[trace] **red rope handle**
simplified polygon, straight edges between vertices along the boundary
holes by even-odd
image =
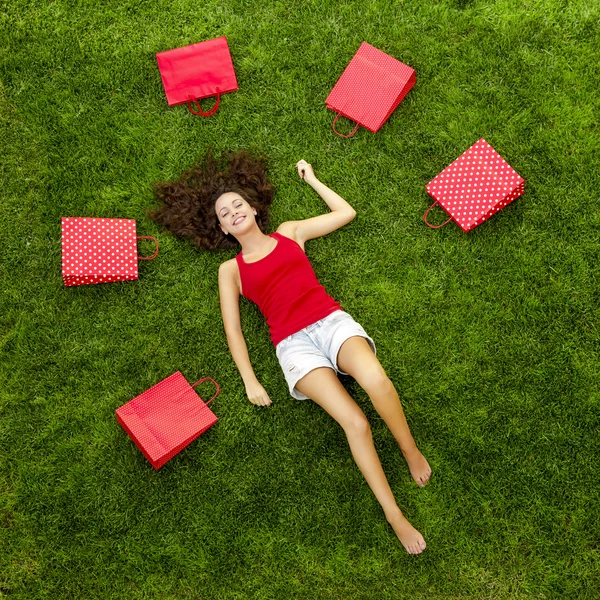
[[[143,239],[150,239],[154,241],[156,245],[156,248],[154,254],[148,257],[138,257],[138,260],[150,260],[155,258],[158,254],[159,248],[157,239],[152,236],[138,236],[137,235],[136,240]]]
[[[216,388],[216,392],[212,398],[207,402],[204,404],[208,405],[209,404],[219,395],[220,391],[220,387],[216,381],[209,377],[205,377],[199,380],[191,386],[193,388],[197,385],[206,381],[210,381],[214,384]]]
[[[334,132],[337,135],[343,138],[349,138],[356,134],[361,124],[357,123],[356,124],[356,125],[352,131],[347,135],[342,134],[337,131],[335,127],[335,126],[341,115],[341,113],[337,113],[335,118],[332,124],[332,128]]]
[[[431,209],[438,204],[440,202],[436,200],[425,212],[423,216],[423,219],[427,226],[434,229],[443,227],[445,225],[451,221],[452,221],[453,217],[452,216],[446,221],[440,225],[434,225],[430,224],[427,220],[427,216]]]
[[[219,107],[220,103],[221,96],[219,91],[217,88],[217,99],[215,104],[209,111],[205,112],[202,109],[198,100],[196,99],[190,98],[187,103],[188,110],[195,115],[207,117],[213,116],[217,111]],[[192,102],[198,107],[197,111],[193,110],[191,106]]]

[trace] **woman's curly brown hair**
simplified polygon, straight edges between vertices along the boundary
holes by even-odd
[[[261,231],[265,234],[269,221],[269,211],[274,195],[274,190],[266,175],[266,159],[243,150],[235,152],[216,157],[209,150],[203,160],[181,175],[177,181],[159,183],[154,185],[155,195],[164,203],[157,209],[148,211],[148,216],[175,235],[189,239],[197,246],[207,249],[230,249],[238,245],[234,237],[225,235],[221,230],[215,208],[215,202],[225,192],[237,192],[257,211],[256,221]]]

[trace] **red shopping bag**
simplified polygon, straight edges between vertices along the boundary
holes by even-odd
[[[343,73],[326,99],[327,107],[337,113],[332,125],[334,132],[342,137],[348,138],[355,134],[361,125],[374,133],[379,130],[416,82],[416,77],[414,69],[367,43],[363,42]],[[357,123],[349,135],[340,134],[335,127],[340,115]]]
[[[220,392],[219,385],[209,377],[202,378],[191,386],[179,371],[165,379],[116,410],[116,416],[119,423],[153,466],[157,470],[218,421],[217,416],[207,407]],[[216,394],[205,404],[192,388],[205,381],[210,381],[216,386]]]
[[[62,239],[62,274],[65,286],[71,286],[138,279],[138,260],[151,260],[158,254],[158,242],[153,236],[136,236],[136,221],[131,219],[89,218],[81,217],[63,217],[61,221]],[[137,239],[152,239],[156,245],[155,253],[148,257],[137,257]]]
[[[169,106],[185,103],[193,114],[204,116],[213,116],[219,108],[221,94],[237,90],[238,86],[231,56],[226,37],[221,37],[175,49],[164,51],[156,54],[157,61]],[[216,102],[212,109],[204,112],[200,106],[198,99],[216,95]],[[197,111],[192,108],[192,102],[197,106]]]
[[[467,232],[483,222],[524,193],[525,180],[501,157],[487,141],[481,138],[458,158],[426,185],[426,189],[435,201],[422,217],[430,228],[439,228],[453,220],[463,231]],[[427,219],[428,213],[437,203],[450,215],[449,219],[440,225],[431,225]]]

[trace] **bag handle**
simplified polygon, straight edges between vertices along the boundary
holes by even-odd
[[[445,225],[451,221],[452,221],[453,217],[452,216],[446,221],[440,225],[434,225],[430,224],[427,220],[427,216],[433,207],[434,207],[440,202],[436,200],[425,212],[423,216],[423,219],[427,226],[434,229],[443,227]]]
[[[219,90],[217,87],[217,99],[214,106],[210,110],[206,112],[203,111],[200,104],[198,100],[191,97],[190,98],[187,103],[188,111],[195,115],[207,117],[213,116],[217,111],[219,107],[220,103],[221,95]],[[191,106],[192,102],[198,107],[197,111],[193,110]]]
[[[332,124],[332,128],[334,132],[335,133],[340,137],[345,138],[349,138],[356,134],[361,124],[357,122],[355,127],[354,128],[350,133],[346,135],[342,134],[336,130],[335,126],[337,122],[342,114],[338,112]]]
[[[209,377],[205,377],[199,380],[190,387],[194,388],[197,385],[206,381],[210,381],[214,384],[216,388],[216,392],[212,398],[207,402],[205,403],[207,406],[219,395],[220,391],[220,387],[216,381]]]
[[[152,260],[158,255],[159,247],[157,239],[152,236],[138,236],[137,235],[136,240],[145,239],[150,239],[154,241],[156,245],[156,248],[154,254],[148,257],[139,257],[138,255],[138,260]]]

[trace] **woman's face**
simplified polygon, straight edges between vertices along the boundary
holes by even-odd
[[[233,235],[234,237],[254,226],[255,221],[256,211],[250,204],[243,199],[241,195],[235,192],[226,192],[217,199],[215,205],[215,210],[219,221],[220,227],[223,233]]]

